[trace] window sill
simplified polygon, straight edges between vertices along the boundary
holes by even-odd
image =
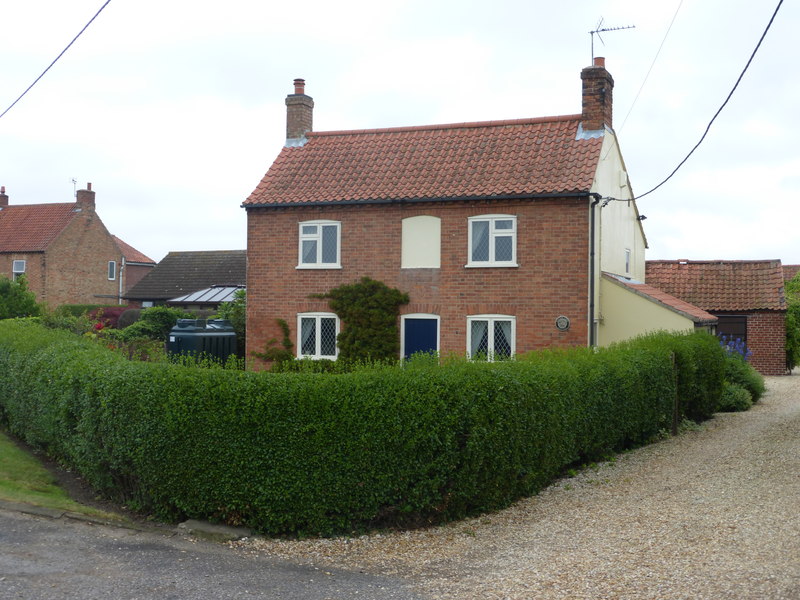
[[[474,263],[470,264],[466,264],[464,268],[517,268],[520,266],[516,263],[491,263],[483,264]]]
[[[341,265],[298,265],[295,270],[331,270],[342,269]]]

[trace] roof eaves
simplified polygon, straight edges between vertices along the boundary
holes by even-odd
[[[601,197],[598,193],[587,191],[573,191],[571,192],[559,192],[515,194],[481,195],[449,197],[399,198],[374,198],[339,200],[321,201],[309,201],[274,203],[244,203],[240,206],[244,208],[273,208],[296,207],[361,205],[421,203],[456,202],[512,200],[528,200],[562,198]]]

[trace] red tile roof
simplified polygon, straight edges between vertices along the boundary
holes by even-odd
[[[44,251],[48,246],[77,214],[75,203],[54,203],[50,204],[14,205],[3,206],[0,212],[0,252],[13,252]]]
[[[603,138],[576,139],[580,115],[545,118],[353,131],[309,132],[304,146],[284,148],[256,188],[244,203],[244,207],[344,202],[473,198],[579,193],[588,193],[593,183]]]
[[[646,261],[646,282],[672,295],[710,311],[785,310],[784,283],[782,266],[780,260],[738,261]]]
[[[114,240],[119,248],[121,253],[125,259],[126,263],[145,263],[156,264],[156,262],[128,244],[116,236],[112,236]]]
[[[783,265],[783,273],[785,281],[788,281],[794,278],[800,270],[800,265]]]
[[[679,299],[656,288],[647,284],[604,272],[603,276],[610,280],[619,284],[633,292],[684,316],[701,325],[705,324],[716,323],[719,318],[694,305]]]

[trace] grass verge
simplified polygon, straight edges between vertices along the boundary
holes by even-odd
[[[55,480],[36,458],[22,450],[9,438],[0,431],[0,500],[29,504],[52,509],[72,512],[109,520],[121,520],[120,516],[83,505],[71,499],[63,489],[58,486]]]

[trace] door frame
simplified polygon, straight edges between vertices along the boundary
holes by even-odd
[[[405,349],[406,345],[405,340],[405,323],[406,319],[417,319],[436,320],[436,351],[439,352],[440,348],[441,326],[441,320],[439,315],[430,313],[412,313],[401,315],[400,333],[401,337],[400,359],[404,361],[405,355]]]

